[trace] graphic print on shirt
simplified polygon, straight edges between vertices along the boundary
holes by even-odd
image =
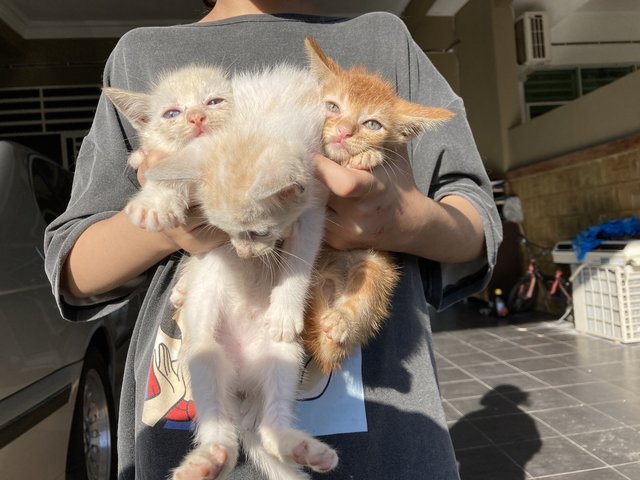
[[[313,435],[323,435],[367,431],[361,368],[361,353],[359,349],[353,356],[345,361],[341,369],[331,374],[323,374],[317,365],[310,360],[305,363],[296,404],[297,427]],[[143,423],[147,426],[178,430],[192,429],[196,410],[192,397],[188,370],[182,368],[178,359],[181,343],[179,326],[174,319],[163,321],[156,337],[148,374],[142,418]]]

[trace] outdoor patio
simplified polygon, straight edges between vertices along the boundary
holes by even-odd
[[[622,344],[576,332],[571,322],[559,323],[546,315],[535,313],[511,317],[509,322],[498,322],[496,318],[481,316],[474,304],[462,304],[439,314],[433,320],[434,340],[442,397],[460,468],[462,480],[519,480],[523,479],[596,480],[640,479],[640,344]]]

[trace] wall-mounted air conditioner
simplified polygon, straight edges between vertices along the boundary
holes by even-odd
[[[551,48],[547,14],[544,12],[526,12],[516,20],[515,27],[517,61],[519,65],[539,65],[551,62]]]

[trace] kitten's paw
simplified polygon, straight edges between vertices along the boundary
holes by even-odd
[[[320,441],[313,438],[303,440],[293,448],[292,457],[297,464],[308,467],[317,472],[324,473],[331,471],[338,465],[338,455],[332,448]]]
[[[219,444],[210,444],[199,447],[188,454],[183,460],[180,466],[173,471],[172,480],[213,480],[223,478],[222,474],[231,470],[235,465],[230,465],[229,458],[229,454],[226,448]]]
[[[290,343],[296,341],[304,326],[304,319],[302,313],[291,313],[281,309],[270,307],[265,314],[264,319],[266,325],[269,333],[275,341],[282,341]]]
[[[350,343],[352,332],[350,326],[350,312],[344,310],[339,308],[333,308],[324,314],[321,319],[322,330],[327,340],[342,345]]]
[[[183,306],[186,294],[186,287],[187,289],[186,281],[181,277],[175,285],[172,290],[169,299],[174,308],[179,308]]]
[[[125,208],[125,212],[129,217],[132,223],[148,231],[161,231],[175,228],[185,223],[186,219],[186,209],[184,205],[178,201],[165,198],[152,199],[143,197],[134,197]]]

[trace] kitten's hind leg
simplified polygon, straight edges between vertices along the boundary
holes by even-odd
[[[215,332],[220,319],[213,299],[209,298],[196,302],[193,297],[188,297],[183,307],[184,318],[183,341],[181,352],[181,361],[185,363],[190,376],[189,380],[196,409],[196,431],[195,440],[196,448],[186,456],[174,474],[173,480],[204,480],[223,479],[234,468],[237,461],[239,449],[237,431],[239,414],[235,395],[236,387],[236,376],[235,367],[223,347],[216,339]],[[191,293],[200,293],[196,287]]]
[[[258,431],[264,450],[280,461],[308,467],[317,472],[328,472],[338,464],[338,457],[335,451],[322,442],[303,432],[291,428],[293,417],[293,407],[301,366],[302,348],[299,343],[272,342],[265,349],[261,360],[256,361],[256,375],[262,372],[261,382],[264,402]],[[264,361],[268,358],[269,362]]]

